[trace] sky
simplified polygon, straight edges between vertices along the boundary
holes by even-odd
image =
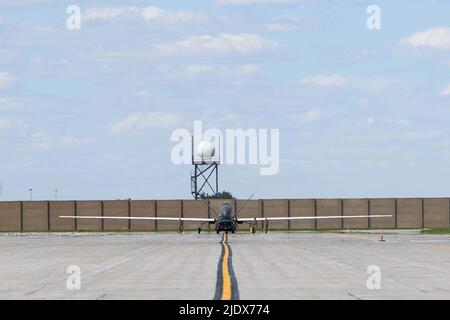
[[[171,160],[171,133],[178,128],[193,130],[194,121],[202,121],[205,128],[230,129],[280,129],[280,167],[277,175],[263,176],[258,165],[221,165],[219,187],[243,199],[254,193],[256,198],[304,198],[431,197],[450,196],[450,1],[277,0],[113,1],[0,0],[0,178],[2,186],[1,200],[28,200],[31,187],[34,200],[54,199],[56,188],[58,199],[190,199],[191,165],[176,165]],[[66,11],[73,4],[81,9],[80,29],[69,29],[66,22],[72,13]],[[369,5],[376,5],[380,10],[380,29],[367,27]]]

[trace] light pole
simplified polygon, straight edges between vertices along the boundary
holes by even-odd
[[[57,195],[58,189],[54,189],[55,197],[55,202],[57,199]]]
[[[28,189],[30,193],[30,201],[34,200],[33,199],[33,197],[32,193],[33,189],[31,188],[29,189]]]

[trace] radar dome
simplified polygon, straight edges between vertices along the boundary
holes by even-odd
[[[215,154],[215,149],[214,144],[208,141],[203,141],[199,143],[197,147],[197,155],[203,159],[208,159],[212,158]]]

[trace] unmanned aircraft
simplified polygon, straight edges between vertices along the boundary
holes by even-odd
[[[198,222],[202,225],[206,223],[211,225],[215,225],[215,230],[218,235],[221,232],[230,233],[228,232],[234,233],[236,231],[239,224],[247,223],[251,225],[251,230],[253,234],[256,229],[257,222],[262,222],[266,233],[268,232],[269,222],[272,221],[283,221],[308,220],[331,219],[349,219],[372,218],[385,218],[392,217],[392,215],[365,215],[343,216],[312,216],[290,217],[262,217],[242,218],[238,217],[239,210],[242,210],[250,199],[248,199],[240,209],[233,213],[233,207],[230,203],[225,202],[220,205],[218,214],[213,208],[209,207],[216,213],[217,218],[195,218],[173,217],[132,217],[124,216],[120,217],[112,216],[60,216],[60,218],[78,219],[131,220],[144,220],[167,221],[179,221],[179,232],[183,232],[183,222]],[[201,227],[198,228],[198,233],[201,233]]]

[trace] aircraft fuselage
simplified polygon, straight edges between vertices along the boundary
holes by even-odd
[[[235,215],[233,215],[233,209],[231,205],[227,203],[223,203],[220,207],[218,216],[215,222],[215,229],[217,233],[218,233],[222,231],[227,233],[229,232],[234,233],[237,227],[237,219]]]

